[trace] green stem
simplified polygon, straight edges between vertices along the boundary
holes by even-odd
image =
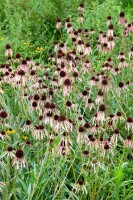
[[[17,169],[15,165],[14,170],[14,175],[13,188],[14,200],[17,200],[16,191],[16,185],[17,173]]]

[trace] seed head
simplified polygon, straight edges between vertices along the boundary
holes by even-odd
[[[64,84],[64,85],[69,86],[71,86],[71,82],[70,79],[65,79]]]
[[[66,104],[67,107],[71,107],[72,103],[69,101],[67,101]]]
[[[125,16],[124,12],[121,12],[120,15],[120,17],[124,17]]]
[[[13,150],[13,149],[10,145],[7,149],[8,152],[12,152]]]
[[[11,48],[10,44],[7,44],[6,47],[6,49],[11,49]]]
[[[108,144],[105,144],[104,147],[105,150],[109,150],[110,148]]]
[[[6,119],[8,115],[7,114],[5,111],[1,111],[0,113],[0,117],[4,119],[5,117]]]
[[[119,82],[119,87],[121,88],[125,87],[124,86],[123,82]]]
[[[133,119],[130,117],[128,117],[127,120],[128,123],[132,123],[133,121]]]
[[[30,125],[31,123],[31,121],[30,120],[26,120],[26,125]]]
[[[111,30],[115,29],[114,28],[114,27],[111,23],[108,28]]]
[[[22,60],[22,65],[26,65],[27,64],[27,60]]]
[[[24,153],[23,150],[20,149],[16,151],[15,156],[19,159],[23,158],[24,157]]]
[[[82,186],[83,184],[84,186],[84,181],[83,180],[79,180],[78,183],[78,184]]]
[[[34,95],[34,100],[37,101],[40,99],[39,95],[37,94]]]
[[[107,20],[111,20],[112,18],[113,17],[109,16],[108,15]]]
[[[36,108],[34,107],[37,107],[37,102],[33,101],[32,106],[32,107]]]
[[[66,116],[64,115],[60,115],[59,117],[59,121],[63,122],[64,121],[66,120]]]
[[[25,74],[24,70],[19,70],[18,73],[18,75],[22,76],[26,75]]]
[[[80,126],[82,127],[79,127],[79,132],[84,132],[84,127]]]
[[[99,111],[104,112],[106,109],[105,105],[103,104],[102,103],[99,107]]]

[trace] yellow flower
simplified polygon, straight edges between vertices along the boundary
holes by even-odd
[[[23,42],[24,45],[27,45],[29,43],[27,42]]]
[[[41,47],[37,47],[36,50],[39,51],[43,51],[43,48]]]
[[[16,130],[10,130],[12,131],[8,130],[7,129],[6,134],[12,134],[16,133]]]
[[[27,137],[26,135],[22,137],[24,140],[28,139],[28,135]]]
[[[12,133],[16,133],[16,130],[12,130]]]
[[[6,134],[10,134],[12,132],[8,130],[7,129]]]

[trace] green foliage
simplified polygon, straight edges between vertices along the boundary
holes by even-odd
[[[18,52],[25,56],[29,55],[31,58],[38,59],[42,59],[45,63],[47,58],[53,47],[54,40],[58,40],[60,38],[60,34],[55,28],[56,19],[59,17],[64,21],[66,17],[71,17],[73,23],[75,22],[77,15],[77,8],[80,2],[83,2],[79,0],[67,0],[69,1],[61,0],[26,0],[23,1],[19,0],[1,0],[0,13],[0,47],[1,45],[0,54],[0,58],[1,62],[4,62],[3,51],[4,46],[9,42],[13,47],[14,52],[18,53]],[[86,11],[86,17],[89,28],[91,26],[95,28],[100,29],[101,26],[104,26],[104,22],[102,25],[100,20],[104,21],[108,14],[113,15],[114,20],[121,10],[125,10],[127,18],[130,19],[132,15],[133,8],[131,6],[133,1],[126,1],[110,0],[112,1],[104,0],[95,0],[91,1],[87,0],[84,0]],[[36,47],[43,48],[41,52]],[[92,22],[92,16],[96,16],[94,17]]]

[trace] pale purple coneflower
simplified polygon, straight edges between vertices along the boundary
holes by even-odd
[[[84,15],[82,14],[81,13],[78,17],[78,21],[81,25],[83,23],[84,19]]]
[[[70,18],[67,18],[65,22],[65,29],[67,29],[68,22],[69,24],[70,22]]]
[[[128,65],[124,58],[122,58],[121,57],[120,62],[118,66],[119,69],[122,69],[128,66]]]
[[[95,174],[97,172],[97,168],[99,168],[99,167],[105,170],[106,170],[104,164],[99,162],[97,159],[93,159],[90,164],[92,165],[90,166],[94,169],[93,170]]]
[[[111,139],[111,141],[112,145],[117,146],[118,140],[119,139],[122,143],[123,141],[123,139],[120,134],[119,129],[115,129],[113,133],[113,134],[110,139]]]
[[[8,43],[6,46],[5,56],[12,56],[13,52],[11,47]]]
[[[101,83],[101,87],[104,91],[108,92],[108,91],[110,88],[109,82],[108,82],[107,78],[103,78],[102,82]]]
[[[123,142],[124,147],[129,148],[133,148],[133,141],[131,136],[129,134]]]
[[[130,117],[128,117],[125,124],[126,128],[128,131],[129,133],[130,130],[133,131],[133,119]]]
[[[111,23],[112,18],[113,17],[109,16],[107,18],[107,25],[108,27]]]
[[[109,51],[108,46],[107,42],[106,44],[105,42],[102,46],[102,54],[104,54],[108,52]]]
[[[84,50],[84,55],[89,55],[93,52],[92,51],[91,47],[89,43],[86,43]]]
[[[89,147],[91,152],[92,149],[92,151],[96,149],[98,149],[98,141],[94,136],[90,134],[89,136],[88,134],[88,140],[87,144]]]
[[[104,123],[106,119],[105,116],[105,114],[106,108],[104,104],[102,104],[99,106],[99,110],[98,110],[96,119],[98,123]]]
[[[106,33],[105,35],[104,33],[100,39],[101,44],[107,43],[108,41]]]
[[[13,81],[18,82],[20,82],[22,79],[22,85],[25,86],[26,84],[26,82],[27,78],[26,78],[24,70],[20,69],[22,70],[18,70],[17,74],[15,76],[15,80]]]
[[[68,78],[64,80],[63,91],[63,96],[69,96],[71,89],[71,80]]]
[[[58,41],[55,41],[54,44],[54,51],[57,52],[59,48],[59,46]]]
[[[111,23],[108,27],[107,36],[109,37],[113,37],[114,36],[114,32],[113,31],[114,27]]]
[[[81,53],[79,52],[84,52],[84,44],[82,40],[79,40],[78,43],[77,48],[77,52],[78,52]]]
[[[117,58],[121,59],[121,58],[125,59],[125,55],[124,52],[119,52],[119,54]]]
[[[133,58],[133,48],[132,46],[129,53],[129,57],[130,59]]]
[[[113,37],[109,37],[108,39],[107,46],[108,44],[108,48],[109,50],[113,50],[115,46],[114,38]]]
[[[114,153],[113,154],[113,150],[111,146],[111,145],[108,144],[110,143],[106,142],[101,151],[101,155],[104,157],[108,157],[106,158],[110,159],[110,154],[113,155]]]
[[[15,154],[13,162],[13,165],[17,165],[16,166],[18,170],[20,166],[20,168],[26,167],[26,160],[25,159],[23,150],[19,149],[18,149]]]
[[[120,69],[116,67],[117,68],[112,68],[111,73],[116,76],[122,71]]]
[[[96,99],[96,104],[102,104],[103,102],[103,96],[104,94],[102,90],[99,90],[98,93],[98,95]]]
[[[125,120],[121,112],[117,112],[115,116],[114,117],[114,123],[117,124],[120,120],[120,122],[124,122]]]
[[[23,127],[22,126],[22,130],[25,132],[28,132],[33,129],[33,126],[30,120],[28,119],[27,119]]]
[[[81,2],[78,8],[78,11],[82,13],[84,12],[84,4],[82,3]]]
[[[6,156],[10,158],[13,158],[15,155],[15,150],[10,146],[8,147],[7,147],[6,151],[5,151],[1,154],[0,158],[2,158]]]
[[[57,29],[61,29],[62,25],[61,19],[59,17],[56,21],[56,27]]]
[[[118,24],[125,25],[127,21],[125,18],[125,14],[122,12],[121,11],[120,16],[118,22]]]
[[[73,190],[77,193],[82,192],[84,195],[84,193],[87,194],[87,190],[84,182],[82,179],[80,180],[75,184],[74,183]]]
[[[93,102],[91,98],[89,98],[88,101],[88,107],[91,112],[92,108],[94,108],[95,107]]]
[[[69,24],[68,22],[67,27],[67,33],[70,34],[71,37],[73,37],[73,28],[70,22]],[[71,34],[72,34],[72,35],[71,36]]]
[[[80,126],[78,131],[77,140],[77,144],[80,144],[85,143],[85,132],[83,131],[85,131],[83,126]]]
[[[37,126],[36,126],[32,133],[32,135],[35,140],[43,140],[48,134],[46,130],[44,132],[44,126],[43,125],[39,125]]]
[[[44,123],[50,126],[51,127],[55,126],[54,125],[53,116],[52,112],[48,112],[47,114],[46,112],[44,119]]]

